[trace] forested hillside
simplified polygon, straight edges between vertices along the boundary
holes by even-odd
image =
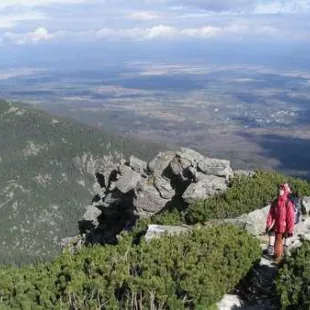
[[[19,104],[11,104],[0,99],[0,248],[0,262],[25,262],[54,256],[58,251],[61,238],[74,234],[77,229],[77,223],[84,211],[84,207],[88,205],[92,196],[91,189],[94,182],[94,168],[96,160],[109,153],[121,152],[127,155],[132,154],[148,159],[159,151],[160,147],[156,145],[142,143],[138,141],[131,141],[109,133],[97,131],[90,127],[73,122],[65,118],[49,115],[44,112]]]

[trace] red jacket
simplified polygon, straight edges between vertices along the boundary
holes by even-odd
[[[286,192],[283,196],[279,196],[271,205],[267,219],[266,227],[273,230],[277,233],[285,233],[287,232],[293,234],[294,229],[295,217],[294,204],[288,199],[288,193]]]

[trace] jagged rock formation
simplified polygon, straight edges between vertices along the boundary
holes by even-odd
[[[130,228],[135,222],[137,218],[149,217],[162,211],[177,202],[178,206],[185,206],[195,200],[207,198],[226,190],[228,178],[234,174],[229,161],[209,158],[191,149],[182,148],[178,151],[171,151],[160,153],[151,161],[147,163],[133,156],[126,160],[120,157],[118,161],[105,159],[95,166],[87,167],[79,162],[79,166],[89,171],[95,172],[97,182],[93,187],[95,194],[92,205],[87,207],[83,220],[79,223],[81,232],[87,234],[87,242],[94,243],[115,243],[117,234],[122,230]]]

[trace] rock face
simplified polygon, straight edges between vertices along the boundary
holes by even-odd
[[[217,303],[217,309],[220,310],[227,310],[238,309],[242,307],[243,305],[243,303],[240,297],[236,295],[225,295],[220,302]]]
[[[226,179],[211,175],[205,175],[196,183],[191,183],[184,193],[182,198],[186,201],[185,202],[189,204],[195,201],[195,200],[207,198],[212,196],[216,194],[217,193],[225,191],[227,187]]]
[[[177,226],[172,226],[152,225],[148,225],[148,229],[145,236],[146,241],[148,241],[154,238],[157,238],[163,235],[163,234],[174,235],[178,235],[185,232],[187,232],[191,229],[189,227]]]
[[[266,226],[266,222],[267,216],[270,208],[270,204],[262,209],[256,210],[248,214],[245,214],[241,216],[234,219],[230,219],[226,220],[226,221],[246,230],[251,234],[255,236],[259,236],[260,234],[264,233]]]
[[[304,213],[309,214],[310,212],[310,197],[304,197],[302,201],[302,205]]]
[[[205,159],[199,162],[198,165],[199,169],[204,173],[210,175],[218,176],[221,177],[225,177],[229,176],[233,174],[233,172],[230,166],[230,162],[229,161],[216,159],[205,158]]]
[[[186,205],[198,199],[204,199],[226,190],[229,177],[233,175],[229,161],[209,158],[191,149],[181,148],[180,150],[159,153],[155,158],[148,163],[133,156],[126,160],[121,156],[111,158],[105,157],[99,160],[95,160],[88,156],[76,159],[75,165],[79,167],[81,171],[94,173],[97,181],[93,187],[94,195],[92,205],[87,207],[83,220],[79,223],[81,233],[86,234],[86,242],[95,243],[112,243],[116,241],[116,235],[125,228],[129,229],[134,225],[137,218],[149,217],[168,207],[177,199],[178,203]]]

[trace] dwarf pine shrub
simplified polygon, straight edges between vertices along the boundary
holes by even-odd
[[[310,309],[310,242],[307,241],[299,248],[295,250],[290,258],[286,259],[282,267],[279,272],[278,276],[276,280],[276,287],[282,309],[294,309],[299,310]]]
[[[226,293],[230,292],[258,259],[261,253],[259,242],[245,232],[230,225],[223,225],[204,229],[197,229],[179,236],[166,236],[146,242],[143,238],[139,245],[132,245],[132,236],[126,233],[121,236],[118,245],[114,246],[109,245],[101,247],[85,248],[75,255],[63,254],[51,263],[19,268],[6,267],[0,268],[0,305],[8,309],[150,309],[205,309],[217,302]]]

